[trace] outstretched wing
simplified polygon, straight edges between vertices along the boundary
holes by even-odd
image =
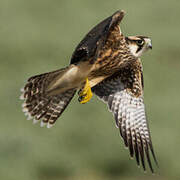
[[[144,101],[143,98],[143,91],[140,96],[136,96],[128,89],[126,84],[122,81],[120,76],[117,75],[109,78],[103,81],[94,87],[92,89],[95,94],[108,105],[110,111],[112,112],[116,122],[116,125],[119,129],[122,137],[124,141],[125,146],[129,148],[130,154],[132,158],[135,154],[136,160],[138,165],[140,165],[140,159],[144,170],[146,170],[145,163],[145,157],[146,157],[150,168],[153,173],[152,163],[151,163],[149,151],[151,151],[153,157],[157,165],[156,157],[154,153],[149,130],[146,118]],[[142,81],[141,86],[142,88]]]
[[[118,26],[119,22],[120,23],[124,16],[124,12],[123,10],[115,12],[112,16],[111,16],[107,18],[94,27],[84,38],[79,44],[75,50],[72,56],[70,64],[75,64],[79,62],[80,61],[85,61],[91,59],[89,58],[93,58],[93,61],[95,61],[98,55],[99,49],[101,49],[102,46],[103,48],[104,43],[106,40],[109,34],[114,27]]]

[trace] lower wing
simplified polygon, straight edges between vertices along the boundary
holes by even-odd
[[[152,145],[150,133],[147,122],[145,112],[145,107],[142,95],[138,97],[136,97],[126,89],[121,81],[120,77],[116,77],[114,78],[109,78],[103,81],[91,89],[95,94],[108,105],[110,111],[112,112],[116,122],[116,125],[119,129],[122,137],[124,141],[125,146],[129,148],[130,154],[132,158],[135,154],[136,160],[138,165],[140,165],[140,159],[144,170],[146,170],[145,163],[145,157],[147,160],[150,168],[153,173],[154,171],[151,162],[149,150],[151,151],[153,158],[157,165],[157,162]]]

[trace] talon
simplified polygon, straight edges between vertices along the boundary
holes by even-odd
[[[78,100],[81,104],[81,101],[86,97],[84,96],[79,96]]]
[[[82,90],[81,88],[78,92],[79,97],[82,92]]]
[[[82,104],[86,103],[86,102],[90,101],[90,100],[92,97],[92,93],[91,88],[87,77],[86,82],[83,89],[81,89],[78,93],[79,96],[78,101]]]

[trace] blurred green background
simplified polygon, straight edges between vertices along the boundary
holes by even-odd
[[[180,65],[179,55],[180,51],[180,4],[179,0],[111,0],[54,0],[0,0],[0,101],[0,169],[0,180],[57,180],[61,179],[66,180],[107,180],[111,179],[138,180],[157,180],[180,179],[180,101],[179,91]],[[68,64],[73,50],[86,33],[96,24],[119,9],[124,9],[127,13],[121,25],[122,30],[125,35],[146,35],[152,37],[153,51],[146,53],[143,57],[145,88],[145,101],[154,147],[160,168],[155,168],[157,173],[153,176],[149,171],[145,174],[142,169],[137,168],[135,161],[129,159],[129,152],[125,149],[111,114],[107,111],[107,107],[94,96],[92,100],[84,106],[79,104],[76,96],[53,128],[49,129],[33,125],[31,121],[27,121],[21,110],[20,93],[19,89],[23,86],[28,77],[60,68]]]

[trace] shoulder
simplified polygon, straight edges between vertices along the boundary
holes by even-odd
[[[124,15],[124,11],[117,11],[112,15],[101,22],[92,29],[89,32],[83,39],[76,48],[73,54],[71,59],[70,64],[75,64],[79,62],[80,61],[84,61],[88,60],[96,55],[96,50],[101,46],[102,46],[106,39],[111,29],[112,28],[119,24],[122,19]]]

